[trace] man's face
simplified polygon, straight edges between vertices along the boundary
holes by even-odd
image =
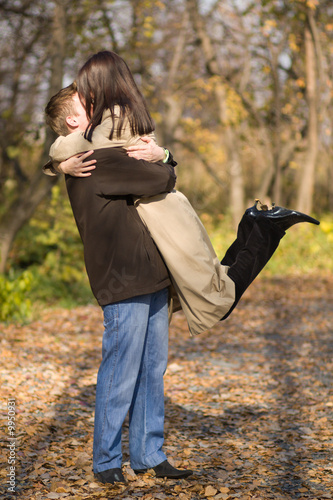
[[[73,96],[74,105],[76,112],[75,121],[76,119],[77,125],[77,129],[83,131],[85,131],[89,123],[89,121],[87,117],[85,108],[82,106],[81,102],[77,93]]]

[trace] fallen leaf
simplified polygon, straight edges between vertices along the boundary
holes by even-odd
[[[215,496],[218,490],[211,486],[207,486],[205,489],[205,493],[204,493],[206,497],[208,497]]]

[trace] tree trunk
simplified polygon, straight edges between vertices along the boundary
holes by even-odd
[[[4,273],[6,269],[6,263],[8,255],[16,235],[26,221],[30,219],[38,205],[49,192],[57,180],[57,177],[48,177],[40,171],[35,174],[34,178],[24,193],[24,198],[18,201],[13,203],[1,221],[0,228],[1,239],[0,240],[0,253],[1,257],[0,262],[0,272]]]
[[[229,161],[228,162],[230,178],[230,207],[234,225],[236,228],[243,213],[244,207],[244,192],[243,173],[241,161],[237,144],[237,137],[235,131],[226,123],[225,116],[225,94],[223,86],[220,81],[215,84],[215,93],[216,101],[219,113],[219,120],[225,127],[225,142]],[[197,0],[187,0],[189,15],[202,47],[207,69],[211,75],[221,76],[221,72],[217,62],[215,51],[210,38],[204,26],[202,18],[199,12]]]
[[[57,179],[56,177],[50,177],[43,174],[40,165],[35,173],[25,184],[25,188],[19,193],[14,201],[0,220],[0,273],[6,272],[6,264],[11,247],[18,232],[26,222],[30,219],[38,205],[51,190]],[[66,39],[66,29],[65,4],[60,0],[55,5],[54,11],[52,35],[50,43],[51,73],[49,92],[50,97],[56,93],[62,86],[63,67]],[[54,134],[48,129],[41,161],[42,164],[47,161],[49,148],[54,139]]]
[[[317,84],[316,57],[314,39],[308,25],[305,30],[305,46],[306,68],[306,83],[307,99],[309,112],[307,142],[307,148],[305,160],[302,170],[298,194],[297,210],[311,214],[313,206],[313,199],[315,172],[316,161],[318,152],[318,135]],[[312,12],[307,15],[312,16]]]
[[[187,11],[185,10],[182,21],[182,25],[177,38],[177,42],[173,54],[168,74],[165,83],[163,95],[163,103],[165,107],[162,124],[160,126],[160,136],[161,144],[164,144],[172,148],[175,138],[175,132],[178,124],[183,112],[184,104],[184,100],[181,102],[175,98],[174,84],[181,62],[182,62],[188,29],[189,20]]]
[[[274,118],[272,128],[272,140],[273,162],[275,176],[273,190],[273,196],[274,202],[279,206],[281,202],[282,184],[282,167],[280,159],[281,147],[281,94],[279,74],[278,69],[279,59],[279,54],[280,50],[275,50],[271,47],[271,66],[273,78],[274,112]]]
[[[230,190],[230,202],[233,225],[236,229],[244,211],[244,190],[243,173],[238,146],[238,138],[233,130],[228,126],[225,131],[225,140],[226,142],[229,160]]]

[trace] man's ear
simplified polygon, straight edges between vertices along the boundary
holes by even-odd
[[[66,121],[67,126],[71,129],[75,129],[78,128],[79,125],[77,119],[74,115],[70,115],[68,116],[67,116],[65,121]]]

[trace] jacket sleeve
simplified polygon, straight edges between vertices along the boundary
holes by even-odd
[[[176,181],[176,177],[173,166],[161,163],[163,162],[152,163],[141,160],[137,160],[128,156],[126,152],[123,148],[102,148],[94,151],[91,157],[97,160],[96,168],[92,173],[97,194],[101,196],[122,196],[131,195],[139,197],[147,197],[166,192],[170,192],[174,188]]]

